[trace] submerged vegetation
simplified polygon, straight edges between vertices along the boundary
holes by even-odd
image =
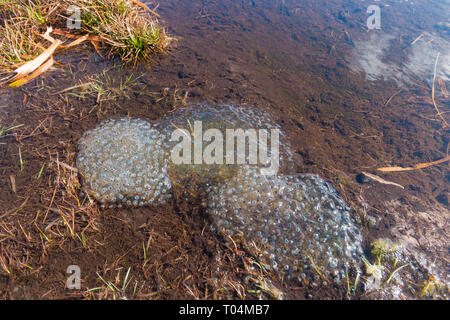
[[[16,83],[12,86],[21,85],[49,69],[54,62],[52,56],[56,52],[67,49],[89,40],[99,54],[104,49],[109,57],[118,57],[125,63],[135,63],[139,61],[150,61],[156,55],[166,53],[174,39],[169,36],[158,21],[158,14],[144,4],[136,0],[4,0],[0,0],[0,16],[3,20],[0,24],[0,71],[8,73],[15,70],[17,74],[24,73],[19,78],[27,78],[26,81]],[[63,45],[69,38],[73,42],[67,45]],[[24,68],[27,61],[35,63]],[[23,67],[26,71],[15,69],[19,67]],[[10,80],[11,76],[2,80]],[[60,38],[55,40],[54,35]],[[10,83],[19,79],[15,78]]]
[[[2,123],[3,120],[0,118],[0,139],[4,137],[5,137],[8,132],[20,127],[24,125],[19,125],[15,126],[7,127],[4,125]],[[1,141],[0,144],[2,143]]]

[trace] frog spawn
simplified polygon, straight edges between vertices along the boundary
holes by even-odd
[[[262,176],[256,167],[245,166],[235,177],[223,184],[210,187],[208,201],[204,203],[213,221],[215,230],[233,238],[239,239],[244,237],[243,242],[265,262],[265,268],[283,272],[289,275],[296,271],[317,268],[322,273],[338,282],[345,277],[346,268],[358,266],[360,258],[363,254],[362,245],[362,237],[358,229],[351,220],[349,209],[331,185],[315,175],[277,176]]]
[[[201,122],[203,135],[210,129],[219,130],[225,143],[228,129],[241,129],[245,131],[249,129],[255,130],[266,129],[268,134],[266,156],[271,157],[272,129],[278,129],[280,134],[279,145],[279,164],[287,166],[293,163],[293,156],[289,147],[286,143],[287,138],[276,123],[265,112],[245,107],[228,104],[223,104],[216,106],[212,106],[205,104],[194,104],[178,110],[163,118],[160,124],[162,133],[167,138],[164,145],[167,150],[172,150],[180,141],[172,141],[171,137],[174,129],[183,129],[192,140],[191,157],[191,164],[174,164],[170,161],[168,170],[171,178],[183,187],[181,196],[186,200],[207,198],[206,188],[226,181],[236,175],[242,164],[228,164],[226,156],[226,146],[224,146],[222,164],[194,164],[194,158],[195,122]],[[210,142],[201,138],[203,151]],[[234,158],[237,159],[237,145],[234,145]],[[257,166],[263,168],[268,166],[258,161]]]
[[[104,205],[132,206],[163,205],[172,195],[172,180],[178,186],[194,190],[205,189],[201,196],[216,230],[234,237],[241,237],[248,250],[258,255],[268,269],[287,273],[314,268],[338,281],[345,276],[345,268],[358,264],[361,254],[361,235],[350,219],[349,209],[333,188],[319,177],[312,175],[282,176],[260,176],[260,166],[238,165],[201,166],[189,165],[175,168],[169,161],[169,152],[174,144],[169,140],[173,128],[186,128],[189,121],[202,120],[209,126],[217,126],[221,129],[230,128],[274,128],[265,115],[233,106],[222,106],[218,109],[202,105],[175,113],[154,125],[142,120],[123,119],[106,121],[84,135],[80,142],[77,166],[84,180],[84,190]],[[282,144],[280,153],[288,163],[292,156],[289,148]],[[168,172],[171,168],[176,173],[169,178]],[[198,180],[192,179],[194,173]]]
[[[137,119],[120,119],[106,121],[93,130],[86,132],[79,142],[79,153],[76,163],[83,179],[83,189],[102,204],[110,206],[118,205],[141,206],[152,204],[165,204],[170,197],[172,185],[168,177],[166,168],[169,160],[168,152],[162,147],[164,140],[158,130],[148,122]]]

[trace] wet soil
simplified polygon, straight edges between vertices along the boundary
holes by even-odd
[[[322,1],[191,1],[161,0],[158,10],[170,32],[179,39],[177,46],[170,54],[154,61],[150,67],[118,68],[116,62],[88,53],[90,48],[81,47],[61,58],[57,69],[20,89],[0,89],[0,117],[7,126],[23,125],[0,139],[0,297],[8,299],[110,298],[181,299],[258,298],[258,288],[251,279],[259,275],[257,266],[251,266],[251,255],[238,245],[234,245],[210,231],[208,218],[198,204],[175,200],[167,206],[158,208],[101,209],[82,196],[74,197],[68,185],[73,173],[57,161],[73,167],[77,142],[84,131],[111,117],[128,116],[157,121],[166,114],[189,102],[233,103],[262,109],[271,114],[286,134],[295,154],[295,166],[283,170],[288,173],[315,173],[330,181],[354,210],[353,214],[360,222],[367,251],[372,240],[381,237],[403,240],[422,251],[448,274],[448,204],[450,175],[448,163],[408,172],[381,174],[375,169],[387,166],[410,166],[443,158],[448,154],[448,128],[443,128],[431,102],[431,88],[426,80],[401,88],[394,83],[381,81],[369,82],[363,75],[350,72],[347,61],[354,49],[354,41],[368,38],[366,4],[362,2]],[[346,285],[280,279],[277,275],[265,275],[289,299],[361,299],[378,297],[365,295],[360,284],[354,295],[347,295]],[[413,20],[411,14],[387,12],[382,29],[399,33],[399,48],[406,46],[424,30],[432,29],[437,13],[423,4],[422,16]],[[72,95],[74,90],[64,91],[106,70],[112,87],[118,88],[122,79],[140,77],[117,97],[110,93],[82,98]],[[66,290],[67,268],[71,264],[81,266],[83,290]],[[370,172],[405,188],[381,184],[361,177],[361,171]],[[120,289],[129,267],[132,278],[130,286],[123,290],[108,290],[105,282],[110,281]],[[437,104],[449,107],[444,95],[437,95]],[[263,298],[275,298],[266,292]]]

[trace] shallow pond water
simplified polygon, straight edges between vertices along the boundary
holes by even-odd
[[[23,130],[7,137],[0,146],[1,202],[7,212],[21,205],[31,190],[25,211],[35,212],[41,202],[50,207],[61,195],[53,192],[54,174],[44,168],[42,182],[36,182],[36,175],[48,158],[72,164],[77,153],[77,144],[84,132],[111,118],[130,117],[158,123],[165,117],[176,119],[186,105],[205,103],[210,105],[235,104],[248,109],[263,109],[283,132],[282,143],[289,144],[292,154],[289,164],[281,164],[283,175],[314,174],[329,182],[351,208],[351,221],[361,230],[364,255],[370,259],[371,243],[380,237],[403,242],[401,263],[413,266],[400,270],[390,285],[381,290],[363,285],[374,282],[361,263],[361,279],[354,294],[348,294],[346,285],[337,285],[316,276],[313,262],[304,278],[277,282],[275,275],[272,279],[287,298],[343,298],[396,299],[417,297],[422,285],[433,276],[447,287],[449,270],[448,204],[450,175],[448,162],[413,171],[381,173],[376,168],[395,166],[409,167],[448,157],[450,102],[446,88],[450,88],[450,33],[448,15],[450,4],[447,0],[421,1],[366,1],[228,0],[216,1],[160,0],[158,11],[169,32],[178,38],[177,46],[166,56],[159,58],[149,66],[117,68],[118,62],[102,58],[83,47],[56,58],[62,63],[53,71],[20,89],[1,89],[0,116],[10,126],[24,124]],[[160,224],[159,244],[148,253],[166,263],[165,270],[157,265],[135,277],[150,280],[150,291],[161,292],[161,298],[193,297],[180,289],[163,289],[166,283],[180,283],[179,274],[185,278],[191,275],[188,285],[204,293],[208,277],[221,277],[210,270],[232,267],[214,248],[215,234],[204,237],[204,218],[197,220],[196,204],[180,204],[176,194],[174,201],[162,208],[109,208],[100,223],[104,238],[97,240],[110,248],[89,258],[67,245],[82,267],[94,274],[86,279],[93,287],[96,283],[95,268],[86,265],[99,266],[114,260],[114,252],[132,248],[137,237],[141,243]],[[51,257],[55,267],[43,267],[49,278],[67,265],[67,257],[56,249]],[[28,289],[16,295],[36,297],[44,294],[32,283]],[[369,179],[362,172],[372,173],[403,188]],[[81,85],[96,82],[103,86],[102,91],[86,89]],[[135,266],[140,253],[127,259],[127,266]],[[58,287],[54,297],[65,297],[68,293]],[[353,284],[358,275],[355,268],[348,276]],[[390,265],[383,271],[386,279],[395,268]],[[128,222],[124,228],[113,216]],[[15,177],[15,191],[11,190],[11,176]],[[180,256],[187,256],[185,265],[178,262]],[[50,210],[46,214],[56,220],[55,212]],[[245,281],[237,276],[238,282],[245,286]],[[209,276],[198,275],[198,269]],[[380,21],[375,17],[379,9]],[[6,291],[14,289],[14,282]]]

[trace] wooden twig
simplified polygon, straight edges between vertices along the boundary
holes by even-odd
[[[29,197],[25,199],[25,200],[18,208],[10,210],[1,215],[0,214],[0,219],[21,209],[26,205],[29,199]]]
[[[450,155],[447,155],[445,158],[432,162],[418,164],[412,167],[405,167],[407,168],[399,167],[387,167],[379,168],[376,170],[383,172],[393,172],[408,171],[421,169],[425,168],[442,163],[446,162],[450,160]]]
[[[404,89],[399,89],[401,90],[396,91],[387,101],[384,106],[388,106],[392,99]]]
[[[60,160],[51,160],[54,162],[58,165],[72,171],[76,173],[78,173],[78,169],[75,168],[64,163],[59,161]]]
[[[137,0],[131,0],[134,4],[148,11],[154,15],[158,18],[160,18],[159,14],[155,12],[156,11],[150,9],[148,6],[141,2]]]
[[[435,64],[434,67],[434,71],[432,87],[432,101],[435,108],[439,117],[441,118],[444,124],[444,128],[448,127],[448,124],[444,117],[443,118],[442,114],[437,106],[435,99],[435,85],[437,69],[437,66],[440,55],[440,52],[439,52],[436,58]]]
[[[402,185],[389,181],[382,179],[382,178],[372,174],[366,172],[362,172],[365,176],[369,178],[382,184],[391,185],[399,187],[403,189],[405,188]]]

